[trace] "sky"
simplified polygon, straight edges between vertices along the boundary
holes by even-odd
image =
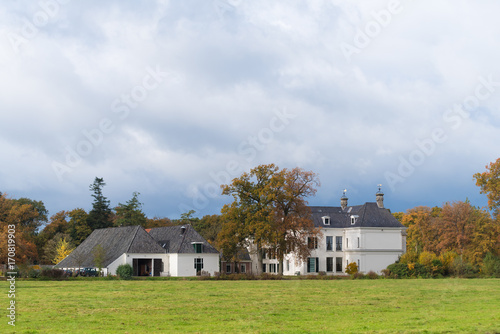
[[[317,0],[306,1],[224,0],[95,1],[44,0],[3,2],[0,7],[0,150],[1,154],[0,191],[12,198],[26,197],[43,202],[51,215],[59,211],[93,207],[89,185],[99,176],[106,182],[103,192],[113,207],[130,200],[137,191],[146,216],[176,218],[192,209],[197,217],[217,213],[232,198],[220,195],[220,186],[261,164],[273,163],[282,168],[299,168],[316,173],[321,183],[315,196],[307,199],[310,205],[339,206],[344,188],[351,205],[373,202],[380,183],[385,196],[385,206],[395,212],[419,206],[440,206],[447,202],[469,200],[478,207],[488,204],[472,177],[500,156],[500,45],[499,1],[365,1]]]

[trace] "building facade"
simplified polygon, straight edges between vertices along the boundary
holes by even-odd
[[[356,263],[360,272],[365,273],[372,271],[379,273],[389,265],[395,262],[400,256],[406,252],[406,229],[383,205],[383,193],[379,190],[376,195],[376,202],[368,202],[362,205],[349,206],[347,197],[343,194],[340,207],[326,207],[314,206],[310,207],[313,221],[315,226],[320,228],[321,235],[307,240],[311,253],[306,261],[300,261],[292,254],[286,254],[283,265],[283,275],[294,275],[317,274],[321,272],[331,275],[344,275],[346,267],[351,261]],[[272,274],[279,272],[279,262],[270,252],[263,252],[262,268],[258,268],[257,256],[255,249],[250,249],[252,260],[253,269]]]

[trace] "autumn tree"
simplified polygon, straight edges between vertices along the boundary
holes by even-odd
[[[41,258],[41,262],[45,264],[55,264],[59,262],[54,262],[58,255],[58,248],[62,240],[65,240],[69,245],[73,246],[71,238],[68,234],[62,233],[57,233],[54,237],[50,239],[46,242],[42,251],[43,254]]]
[[[131,199],[124,204],[120,203],[115,209],[116,215],[114,222],[114,226],[131,226],[140,225],[144,227],[147,223],[147,219],[142,209],[142,203],[138,200],[139,192],[134,192]]]
[[[439,215],[440,208],[431,208],[422,206],[407,210],[401,219],[401,223],[406,227],[408,227],[407,231],[407,250],[417,253],[417,254],[423,251],[435,251],[438,240],[438,235],[436,232],[438,223],[437,219]]]
[[[497,218],[500,214],[500,158],[486,166],[486,171],[482,173],[477,173],[473,175],[476,180],[476,185],[481,188],[481,193],[487,195],[489,208],[492,210]]]
[[[273,164],[259,166],[233,180],[231,184],[222,186],[223,194],[232,195],[234,200],[232,204],[223,206],[222,215],[223,226],[221,230],[219,242],[222,246],[235,252],[249,241],[255,245],[258,259],[258,269],[262,268],[262,250],[267,249],[274,253],[279,261],[279,274],[283,273],[284,256],[289,253],[294,253],[299,259],[305,260],[311,251],[307,244],[307,236],[313,237],[319,235],[319,230],[314,227],[310,211],[305,198],[314,195],[319,182],[315,174],[298,168],[281,170]]]
[[[103,194],[102,189],[106,184],[103,179],[96,177],[94,181],[90,186],[90,190],[93,192],[92,197],[94,198],[93,207],[89,213],[87,217],[87,224],[92,231],[96,229],[111,227],[112,225],[111,216],[112,218],[112,212],[110,208],[110,202]]]
[[[70,254],[74,249],[69,241],[65,238],[61,238],[58,242],[56,248],[56,255],[53,260],[53,263],[56,264],[60,262]]]
[[[36,245],[36,239],[38,230],[47,220],[47,211],[41,201],[35,201],[27,198],[15,199],[8,198],[5,194],[0,194],[0,262],[5,263],[7,259],[7,243],[8,225],[15,225],[16,247],[16,263],[32,263],[37,262],[39,257]]]
[[[71,237],[73,241],[75,246],[77,246],[83,242],[92,232],[92,230],[88,224],[88,215],[84,209],[79,208],[71,210],[67,213],[70,219],[68,225],[68,232]]]

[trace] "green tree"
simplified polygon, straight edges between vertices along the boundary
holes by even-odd
[[[70,218],[68,225],[68,231],[75,245],[76,246],[80,245],[92,232],[92,230],[88,224],[88,215],[84,209],[78,208],[69,212],[68,215]]]
[[[138,199],[139,193],[134,191],[132,198],[124,204],[120,203],[115,209],[116,215],[114,223],[115,226],[131,226],[140,225],[144,227],[147,223],[147,219],[142,209],[142,203]]]
[[[93,248],[92,252],[94,259],[94,263],[98,269],[98,272],[100,276],[102,271],[102,270],[106,256],[106,251],[102,245],[99,244]]]
[[[93,208],[89,213],[87,217],[87,224],[92,231],[96,229],[111,227],[112,223],[111,216],[112,218],[112,212],[110,208],[110,201],[102,194],[102,189],[106,184],[103,179],[96,177],[94,181],[90,186],[90,190],[93,192],[92,197],[94,197]]]

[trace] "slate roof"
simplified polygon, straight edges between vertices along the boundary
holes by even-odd
[[[312,215],[313,221],[316,227],[329,228],[348,228],[371,227],[385,227],[404,228],[404,226],[392,215],[388,209],[378,207],[377,203],[373,202],[368,202],[362,205],[352,206],[347,206],[344,210],[340,207],[330,207],[312,206],[310,207]],[[324,225],[322,217],[329,216],[330,218],[330,225]],[[358,216],[356,223],[351,226],[351,218],[352,214]]]
[[[103,267],[106,267],[124,253],[165,253],[165,250],[140,226],[127,226],[123,227],[119,227],[94,230],[71,254],[56,265],[56,267],[65,268],[88,267],[95,267],[93,250],[97,245],[101,245],[104,249],[106,253]]]
[[[220,253],[211,245],[190,225],[186,224],[181,226],[175,226],[151,228],[149,233],[154,239],[158,241],[160,245],[164,245],[168,253],[195,253],[192,243],[203,243],[203,253]],[[186,231],[182,231],[183,227]]]

